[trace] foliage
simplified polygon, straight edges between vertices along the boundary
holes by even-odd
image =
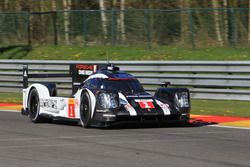
[[[171,45],[180,46],[184,48],[199,48],[219,46],[222,47],[248,46],[250,42],[250,23],[249,19],[250,15],[248,10],[249,4],[248,0],[220,0],[207,1],[205,0],[167,0],[163,1],[157,0],[153,1],[147,0],[132,0],[128,1],[124,0],[96,0],[92,1],[88,0],[52,0],[48,1],[40,0],[5,0],[0,2],[0,17],[0,47],[7,45],[27,45],[38,46],[42,44],[61,44],[83,46],[113,45],[130,46],[167,46]],[[100,10],[99,2],[105,2],[105,10]],[[5,13],[11,11],[13,13]]]
[[[126,0],[125,4],[127,9],[128,8],[134,8],[138,9],[139,8],[143,9],[147,8],[154,9],[174,9],[178,8],[186,1],[188,1],[189,6],[193,8],[210,8],[212,7],[212,3],[211,1],[203,0],[163,0],[165,1],[159,0]],[[64,9],[63,0],[3,0],[5,1],[0,1],[0,6],[3,11],[14,11],[23,10],[38,11],[40,10],[47,11],[52,9],[52,1],[56,1],[56,5],[58,10]],[[71,9],[77,10],[86,9],[99,9],[99,0],[70,0],[69,6],[70,4]],[[231,8],[239,7],[242,8],[248,8],[248,5],[249,1],[247,0],[226,0],[228,3],[228,7]],[[108,9],[113,8],[119,8],[120,0],[105,0],[105,3]],[[217,0],[220,6],[222,6],[224,0]],[[4,4],[7,3],[6,5]]]

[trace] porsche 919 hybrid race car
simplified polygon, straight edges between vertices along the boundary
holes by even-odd
[[[28,115],[31,121],[36,123],[58,119],[79,121],[83,127],[87,128],[92,127],[105,127],[113,125],[117,123],[133,121],[137,122],[150,121],[169,121],[171,120],[183,122],[188,122],[190,115],[190,98],[188,89],[184,88],[176,88],[162,87],[157,89],[154,95],[152,95],[146,92],[138,80],[132,75],[122,71],[119,68],[112,65],[99,65],[77,64],[72,64],[70,68],[70,74],[65,75],[47,74],[29,74],[27,65],[24,66],[23,75],[24,86],[23,93],[23,104],[22,115]],[[31,78],[56,77],[64,77],[67,76],[72,76],[72,96],[68,97],[61,97],[57,96],[57,89],[55,83],[35,83],[28,86],[28,79]]]

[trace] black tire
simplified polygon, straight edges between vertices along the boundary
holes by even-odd
[[[38,123],[42,121],[42,117],[39,114],[40,106],[40,102],[38,93],[36,89],[34,87],[30,92],[28,103],[29,116],[31,121],[35,123]]]
[[[180,123],[185,126],[189,126],[190,124],[190,116],[188,116],[184,118],[180,118]]]
[[[89,94],[85,92],[83,92],[81,97],[80,110],[80,121],[82,126],[86,128],[90,128],[91,122],[91,102]]]

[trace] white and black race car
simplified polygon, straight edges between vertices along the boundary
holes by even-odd
[[[28,86],[28,78],[34,78],[48,77],[52,75],[51,77],[61,77],[52,74],[42,75],[28,74],[28,69],[26,65],[23,72],[24,81],[23,98],[23,104],[22,115],[29,115],[30,120],[35,123],[53,120],[54,119],[75,120],[80,122],[82,126],[86,128],[93,127],[106,127],[117,123],[133,121],[137,122],[148,121],[166,121],[171,120],[183,122],[188,122],[190,115],[190,97],[188,89],[184,88],[173,88],[163,87],[157,89],[154,96],[146,92],[138,80],[132,75],[122,71],[117,67],[110,65],[103,66],[99,68],[98,65],[72,64],[69,76],[72,76],[72,96],[68,97],[61,97],[57,96],[56,83],[35,83]]]

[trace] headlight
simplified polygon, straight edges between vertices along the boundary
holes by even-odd
[[[188,92],[176,92],[175,95],[175,100],[174,98],[177,109],[178,108],[190,107],[188,106],[190,106],[189,101],[189,97]]]
[[[119,105],[118,99],[118,95],[114,93],[100,93],[98,96],[99,103],[101,107],[106,109],[111,108],[117,108]]]

